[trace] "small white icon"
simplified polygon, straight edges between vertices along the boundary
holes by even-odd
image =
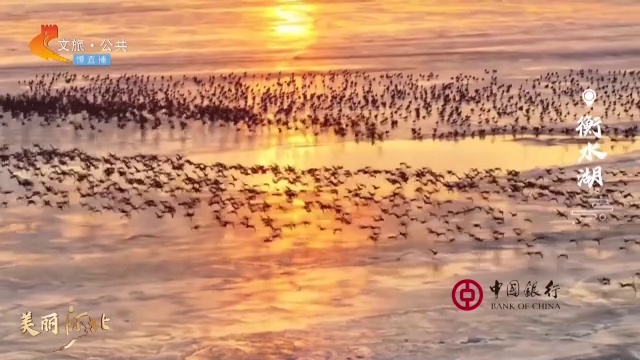
[[[607,219],[606,212],[614,212],[614,207],[610,206],[610,202],[606,199],[596,198],[592,198],[588,201],[591,203],[593,209],[577,209],[571,210],[571,215],[576,216],[580,216],[582,217],[587,216],[592,217],[598,220],[603,221]]]
[[[589,108],[590,107],[591,107],[596,99],[596,92],[592,89],[588,89],[584,91],[582,95],[582,98]]]
[[[90,46],[91,46],[91,48],[95,47],[95,44],[92,43]]]
[[[614,210],[605,209],[603,209],[598,211],[590,210],[572,210],[571,213],[572,216],[577,216],[582,218],[587,217],[588,217],[601,221],[603,221],[607,219],[607,215],[602,212],[611,212]]]
[[[609,201],[605,199],[592,199],[594,200],[590,200],[590,202],[593,208],[596,209],[613,209],[610,205]]]

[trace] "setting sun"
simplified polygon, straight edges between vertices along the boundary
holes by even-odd
[[[309,13],[311,9],[308,5],[300,4],[288,4],[278,6],[272,9],[274,18],[273,29],[276,33],[280,35],[300,37],[305,36],[311,32],[313,28],[313,20]]]

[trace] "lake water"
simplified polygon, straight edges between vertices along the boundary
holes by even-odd
[[[447,360],[452,359],[640,359],[640,304],[627,289],[603,290],[593,284],[595,277],[622,278],[640,270],[637,248],[621,254],[614,247],[548,243],[540,248],[552,256],[539,259],[523,257],[513,246],[480,247],[467,241],[450,247],[415,229],[411,241],[373,244],[356,231],[327,235],[314,228],[294,231],[280,241],[265,244],[251,231],[224,229],[206,223],[196,232],[187,219],[159,220],[151,213],[124,219],[115,214],[93,215],[77,208],[61,212],[16,205],[2,210],[0,221],[0,354],[7,359],[285,359]],[[81,72],[185,74],[296,72],[355,70],[370,72],[437,73],[444,77],[462,73],[481,75],[484,69],[495,69],[510,82],[572,68],[633,69],[640,63],[640,3],[633,1],[403,1],[330,0],[324,1],[159,1],[57,2],[8,0],[1,5],[0,87],[5,91],[17,91],[16,81],[39,73],[75,70],[60,64],[46,63],[30,54],[26,46],[42,24],[58,24],[61,37],[99,44],[106,39],[126,39],[128,52],[113,53],[113,68],[85,70]],[[146,134],[112,129],[100,135],[31,125],[2,127],[2,142],[15,148],[49,144],[63,148],[76,147],[93,154],[181,153],[195,161],[269,165],[274,163],[304,168],[340,165],[353,170],[367,166],[392,169],[403,163],[439,171],[497,167],[520,170],[575,165],[580,145],[544,144],[505,138],[413,142],[400,135],[382,143],[352,142],[326,135],[262,133],[252,137],[197,127],[187,132],[160,131]],[[560,284],[560,310],[498,311],[485,306],[465,313],[452,306],[451,289],[457,281],[467,277],[485,285],[485,301],[494,296],[486,289],[495,280],[539,281],[541,288],[550,280]],[[35,338],[19,334],[20,314],[31,310],[36,318],[54,311],[64,315],[70,303],[89,314],[107,313],[112,331],[91,334],[63,352],[50,352],[68,341],[64,335],[41,334]],[[569,232],[551,216],[557,206],[506,204],[504,209],[526,212],[537,221],[526,231],[555,233],[559,238],[604,236],[616,239],[638,233],[636,224],[582,234]],[[636,169],[637,143],[606,143],[607,166]],[[282,214],[289,221],[300,221],[300,213]],[[567,262],[556,259],[561,252],[570,255]],[[1,187],[10,186],[5,172]]]

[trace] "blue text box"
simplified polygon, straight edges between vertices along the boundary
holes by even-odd
[[[111,54],[73,54],[73,64],[76,66],[91,66],[89,67],[98,66],[111,66]]]

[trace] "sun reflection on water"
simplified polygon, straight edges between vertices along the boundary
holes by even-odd
[[[307,51],[307,49],[315,43],[317,39],[317,30],[315,26],[315,19],[314,14],[316,10],[315,6],[310,5],[300,1],[281,1],[280,4],[268,8],[266,16],[270,29],[266,42],[266,48],[287,51],[293,51],[293,57],[297,56]],[[284,57],[283,60],[275,65],[276,70],[281,71],[287,71],[292,68],[289,57]]]
[[[277,20],[273,23],[273,29],[275,33],[281,36],[298,37],[304,37],[309,36],[313,29],[313,26],[311,18],[308,13],[309,7],[304,5],[295,4],[291,5],[282,5],[272,9],[274,15]]]

